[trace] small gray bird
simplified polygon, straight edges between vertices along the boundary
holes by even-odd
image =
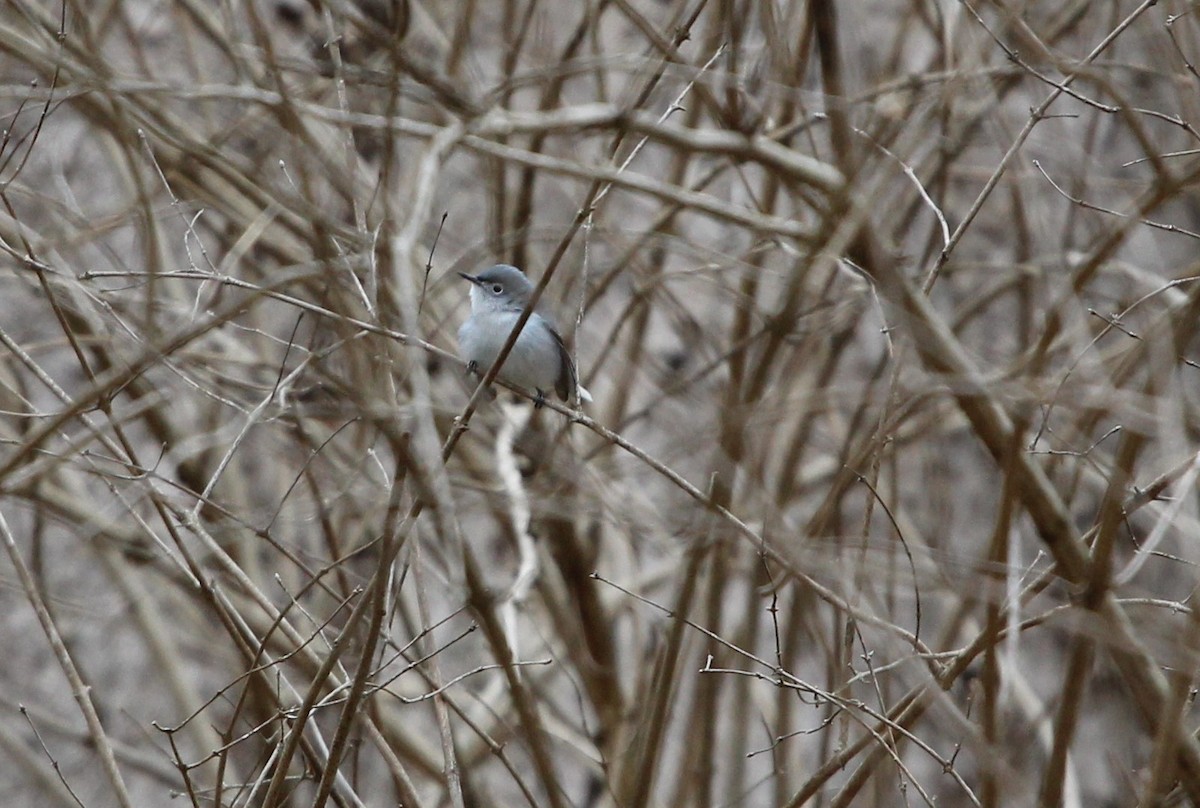
[[[492,267],[475,276],[458,273],[472,284],[470,291],[471,314],[458,331],[459,352],[468,363],[468,371],[476,374],[491,367],[529,301],[533,287],[522,271],[513,266],[501,264]],[[541,406],[547,390],[554,390],[561,399],[570,403],[592,401],[590,393],[578,383],[576,368],[561,338],[549,319],[535,311],[530,315],[498,374],[499,378],[511,384],[536,391],[538,398],[534,406]]]

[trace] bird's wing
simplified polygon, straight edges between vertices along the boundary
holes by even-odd
[[[547,326],[554,339],[559,351],[560,370],[555,385],[555,390],[560,399],[566,402],[570,402],[572,396],[578,388],[577,373],[569,352],[561,336],[554,327]]]

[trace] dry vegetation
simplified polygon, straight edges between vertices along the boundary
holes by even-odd
[[[0,0],[0,630],[0,804],[8,806],[589,806],[1158,805],[1200,802],[1200,745],[1192,703],[1200,630],[1191,602],[1198,574],[1200,176],[1200,19],[1185,2],[616,0]],[[526,268],[569,337],[596,402],[581,413],[467,385],[453,350],[467,295],[456,274],[503,260]]]

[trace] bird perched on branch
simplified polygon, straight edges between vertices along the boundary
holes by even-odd
[[[471,313],[458,332],[460,354],[468,362],[468,372],[479,375],[493,365],[531,297],[533,286],[522,271],[512,265],[499,264],[476,275],[458,273],[472,284],[470,291]],[[535,406],[542,406],[547,391],[552,390],[564,401],[574,405],[592,400],[590,393],[579,384],[575,365],[561,337],[550,320],[534,310],[529,316],[497,375],[504,382],[536,392]]]

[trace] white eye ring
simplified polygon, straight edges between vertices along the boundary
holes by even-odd
[[[492,284],[491,291],[495,294],[500,294],[503,290],[502,285],[498,284]]]

